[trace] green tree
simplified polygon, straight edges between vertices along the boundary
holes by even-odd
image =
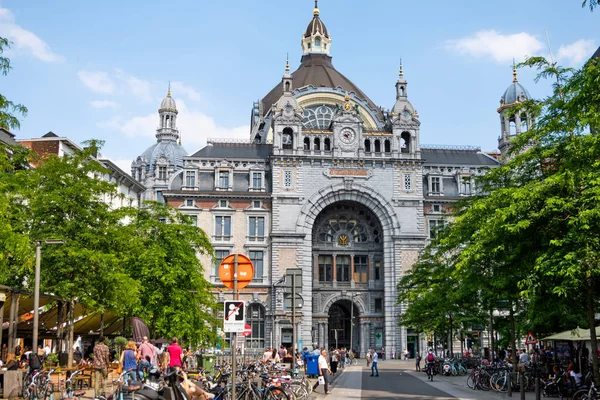
[[[501,302],[508,309],[511,344],[515,349],[515,338],[528,328],[535,327],[545,331],[558,326],[548,322],[548,317],[569,310],[568,317],[561,316],[561,323],[586,322],[592,337],[592,355],[597,373],[597,345],[594,328],[598,299],[598,256],[600,252],[600,136],[589,134],[589,126],[600,126],[600,97],[598,93],[600,70],[597,60],[590,61],[580,70],[564,69],[541,58],[531,58],[524,65],[540,68],[538,79],[550,78],[553,83],[552,94],[541,100],[526,102],[516,107],[512,112],[519,113],[526,111],[537,117],[534,126],[513,140],[509,161],[502,167],[489,172],[478,184],[484,194],[470,199],[458,206],[448,229],[425,255],[434,253],[450,266],[448,274],[455,277],[459,288],[478,286],[481,292],[479,300],[483,309]],[[410,301],[410,295],[404,294],[401,280],[399,300]],[[403,280],[411,280],[412,271]],[[414,306],[409,301],[407,312]]]
[[[27,202],[24,191],[28,185],[30,152],[22,146],[11,146],[0,143],[0,268],[3,272],[0,276],[0,283],[13,287],[22,288],[25,281],[24,279],[32,269],[34,262],[34,252],[29,235],[28,224]]]
[[[26,107],[20,104],[16,104],[8,99],[0,93],[0,128],[8,129],[8,130],[20,127],[20,122],[16,115],[20,115],[24,118],[28,111]],[[11,68],[10,61],[8,57],[3,56],[4,50],[10,48],[10,43],[6,38],[0,37],[0,74],[7,75]]]
[[[204,277],[204,270],[198,258],[199,254],[213,254],[213,249],[210,240],[203,230],[193,225],[191,219],[175,209],[160,203],[148,202],[138,211],[127,228],[131,255],[128,259],[128,272],[140,283],[139,306],[132,312],[148,322],[153,336],[167,337],[178,336],[195,343],[207,342],[214,343],[217,339],[214,327],[217,323],[212,312],[215,306],[215,300],[210,291],[211,285]]]

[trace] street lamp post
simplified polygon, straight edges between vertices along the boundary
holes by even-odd
[[[353,293],[351,296],[351,311],[350,330],[350,351],[353,352],[353,333],[354,317],[353,313],[354,305],[354,298],[360,294],[358,293]]]
[[[40,282],[41,251],[42,245],[42,241],[38,240],[36,243],[36,263],[35,267],[34,290],[34,305],[33,326],[33,330],[32,351],[37,353],[38,343],[39,312]],[[51,245],[63,244],[65,242],[61,240],[45,240],[44,243]]]

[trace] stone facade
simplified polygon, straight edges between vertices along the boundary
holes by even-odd
[[[302,40],[303,54],[301,66],[291,74],[288,65],[280,82],[260,101],[253,104],[250,140],[246,142],[209,141],[208,145],[193,155],[183,157],[183,166],[176,171],[163,195],[168,203],[195,217],[197,222],[210,236],[217,252],[215,261],[204,257],[205,275],[215,286],[215,292],[220,300],[232,295],[217,280],[216,267],[224,256],[233,252],[246,254],[256,262],[255,278],[239,296],[247,302],[253,333],[247,340],[247,346],[257,348],[292,344],[292,332],[295,327],[299,346],[351,346],[362,354],[370,347],[385,348],[387,353],[422,350],[417,333],[398,325],[397,282],[415,263],[421,250],[445,220],[445,213],[454,202],[477,191],[476,178],[500,163],[495,157],[471,146],[427,146],[421,144],[421,122],[419,114],[408,99],[408,84],[401,65],[395,88],[395,101],[389,110],[377,106],[359,89],[333,67],[329,53],[331,40],[317,10]],[[287,268],[300,268],[302,308],[296,313],[297,326],[292,326],[291,311],[286,308],[286,296],[283,283]],[[329,47],[315,50],[315,42]]]

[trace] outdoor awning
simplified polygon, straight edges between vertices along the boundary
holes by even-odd
[[[541,341],[551,340],[558,341],[556,340],[579,341],[587,341],[591,340],[590,337],[590,330],[577,327],[576,329],[562,332],[540,339]],[[596,328],[596,336],[600,336],[600,326]]]

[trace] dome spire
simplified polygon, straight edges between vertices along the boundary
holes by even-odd
[[[169,79],[168,87],[168,91],[167,96],[170,97],[171,97],[171,84]]]
[[[400,81],[402,78],[403,80],[403,69],[402,58],[400,58],[399,76]]]
[[[323,54],[330,55],[331,38],[328,31],[320,17],[320,11],[318,7],[318,0],[315,0],[315,6],[313,10],[313,18],[310,22],[302,38],[302,47],[304,55],[311,54]]]
[[[287,53],[286,56],[286,60],[285,75],[288,76],[289,76],[290,71],[289,62],[289,53]]]
[[[517,83],[518,82],[517,71],[515,60],[513,57],[513,83]]]

